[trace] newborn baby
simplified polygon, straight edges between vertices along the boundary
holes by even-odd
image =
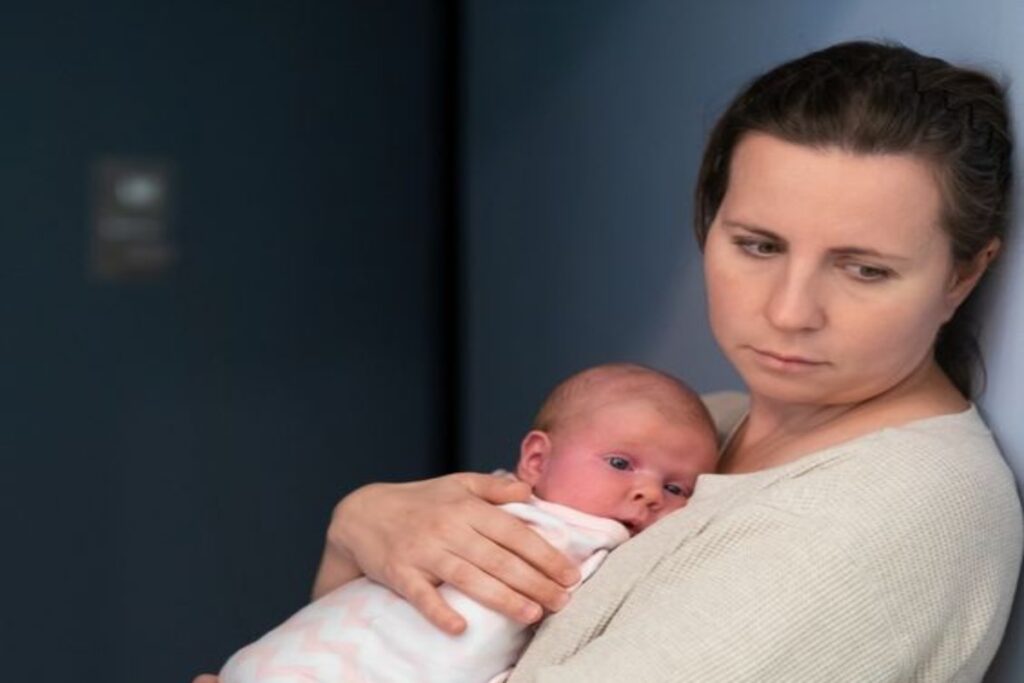
[[[717,458],[716,433],[697,395],[675,378],[635,364],[612,364],[588,369],[561,382],[543,403],[532,428],[522,440],[516,476],[533,487],[533,501],[502,506],[579,564],[583,581],[592,573],[611,549],[687,503],[699,474],[713,471]],[[476,603],[449,585],[439,588],[447,601],[467,619],[467,630],[455,637],[432,627],[411,605],[385,587],[364,578],[348,583],[307,606],[280,626],[232,656],[220,673],[222,683],[407,683],[483,683],[503,680],[534,631]]]

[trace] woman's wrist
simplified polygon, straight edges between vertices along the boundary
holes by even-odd
[[[345,524],[350,517],[351,502],[364,489],[357,489],[344,498],[335,506],[325,540],[324,551],[313,586],[312,596],[314,600],[342,585],[363,575],[362,571],[349,550],[346,530],[351,525]]]

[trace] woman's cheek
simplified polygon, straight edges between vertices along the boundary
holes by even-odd
[[[751,286],[749,279],[744,277],[735,268],[731,269],[719,259],[709,259],[705,266],[705,283],[709,321],[713,334],[721,345],[724,341],[723,336],[728,330],[731,324],[741,317],[746,317],[744,310],[743,292]]]

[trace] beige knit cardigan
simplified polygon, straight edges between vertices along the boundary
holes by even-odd
[[[703,475],[689,504],[620,547],[563,611],[545,621],[508,683],[655,683],[673,681],[727,682],[892,681],[980,681],[1002,637],[1022,556],[1022,515],[1013,479],[981,417],[973,407],[963,413],[930,418],[864,436],[779,467],[746,475]],[[745,411],[745,398],[734,393],[706,399],[722,434],[730,431]]]

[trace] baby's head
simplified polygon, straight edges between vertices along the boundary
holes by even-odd
[[[684,506],[692,493],[698,474],[713,471],[718,458],[716,436],[710,417],[696,394],[677,379],[651,369],[631,364],[610,364],[588,369],[561,382],[544,402],[529,433],[523,439],[516,476],[531,485],[539,498],[624,523],[633,535],[669,513]]]

